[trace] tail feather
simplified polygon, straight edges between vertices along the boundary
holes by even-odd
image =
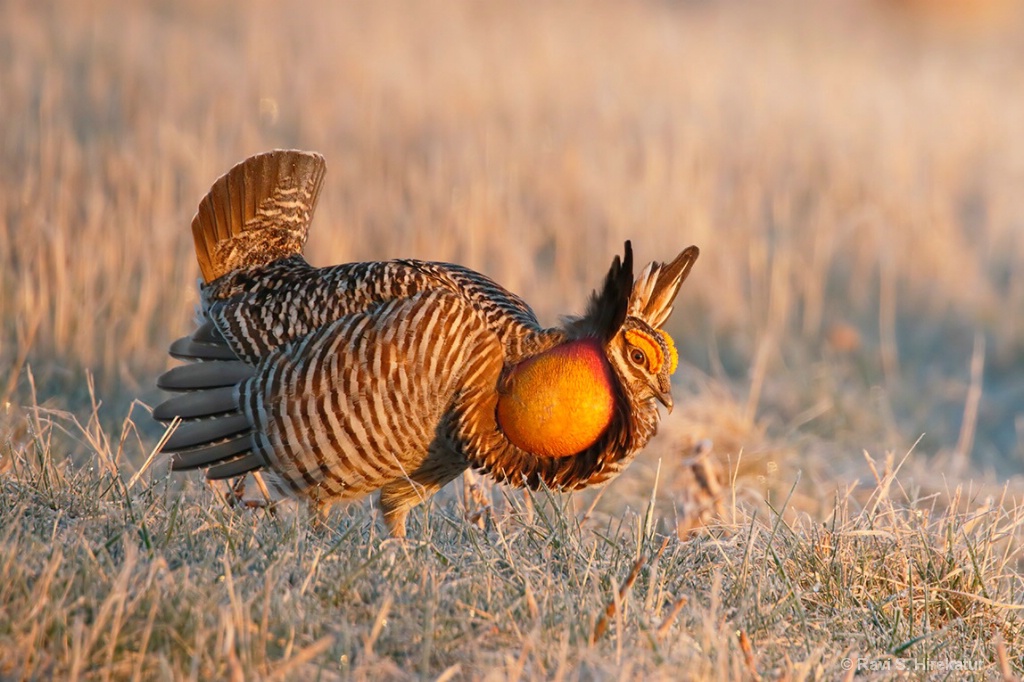
[[[207,480],[217,480],[229,478],[234,478],[258,469],[264,465],[263,459],[254,453],[250,453],[244,456],[217,464],[209,467],[206,473]]]
[[[187,470],[205,467],[249,452],[252,446],[251,435],[246,433],[240,436],[212,443],[205,444],[194,448],[176,451],[172,454],[171,463],[172,470]]]
[[[189,449],[210,443],[214,443],[250,430],[251,426],[246,415],[239,413],[235,413],[226,416],[209,419],[183,421],[163,446],[163,452],[172,452],[185,449]]]
[[[197,257],[205,282],[209,283],[232,271],[261,266],[301,252],[306,240],[309,225],[318,197],[326,167],[323,157],[319,154],[290,150],[276,150],[251,157],[237,165],[216,181],[200,205],[191,225]]]
[[[157,387],[169,391],[185,391],[207,389],[232,386],[254,375],[254,370],[252,366],[239,360],[217,360],[183,365],[170,369],[157,379]]]
[[[228,347],[221,343],[206,343],[196,341],[193,335],[177,339],[170,345],[169,352],[172,357],[185,360],[232,360],[237,359],[237,355]]]
[[[168,422],[177,417],[183,420],[204,417],[214,416],[238,410],[238,403],[234,385],[226,387],[204,390],[193,391],[170,398],[153,409],[153,417],[160,421]]]
[[[224,337],[211,320],[206,319],[191,335],[192,342],[206,344],[214,344],[227,346],[227,342]]]

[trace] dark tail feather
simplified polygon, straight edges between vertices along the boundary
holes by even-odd
[[[192,340],[199,343],[217,344],[227,346],[227,342],[223,336],[212,322],[207,320],[196,329],[191,336]]]
[[[245,456],[209,467],[206,475],[209,480],[216,480],[228,478],[233,478],[241,475],[261,468],[264,464],[263,460],[256,453],[250,453]]]
[[[169,351],[171,356],[179,359],[188,360],[237,360],[237,356],[211,321],[207,320],[196,329],[191,335],[178,339],[171,344]]]
[[[236,437],[216,443],[210,443],[190,449],[182,450],[173,453],[171,460],[171,470],[187,470],[205,467],[249,452],[252,445],[250,434],[246,433]]]
[[[205,390],[193,391],[171,398],[157,406],[153,412],[153,417],[159,421],[170,422],[176,417],[185,420],[213,416],[235,411],[239,408],[235,393],[236,387],[232,386]]]
[[[185,360],[232,360],[237,359],[237,355],[228,347],[222,344],[197,342],[193,337],[182,337],[171,344],[169,352],[172,357]]]
[[[223,361],[217,360],[184,365],[172,368],[158,378],[157,385],[161,389],[169,391],[191,391],[232,386],[253,376],[254,368],[247,363],[237,360],[231,360]]]
[[[192,448],[206,444],[218,442],[226,438],[248,431],[250,427],[248,419],[245,415],[237,412],[232,414],[210,419],[199,419],[183,421],[163,446],[163,452],[173,452],[179,450]]]

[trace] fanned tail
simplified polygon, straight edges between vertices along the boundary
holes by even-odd
[[[320,191],[326,167],[323,157],[319,154],[290,150],[276,150],[251,157],[238,164],[216,181],[202,201],[192,222],[192,229],[197,257],[205,282],[209,283],[232,271],[261,266],[301,252],[307,238],[308,228]]]

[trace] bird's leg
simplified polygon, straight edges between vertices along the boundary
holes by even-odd
[[[389,532],[393,537],[402,538],[406,537],[406,523],[409,513],[413,508],[426,501],[450,480],[439,481],[427,480],[423,481],[408,477],[390,482],[380,489],[379,503]]]
[[[384,520],[389,532],[390,536],[396,538],[406,538],[406,522],[411,506],[405,506],[398,502],[395,496],[395,492],[388,494],[387,489],[392,486],[389,485],[382,489],[380,495],[380,505],[383,512]]]
[[[493,519],[493,511],[489,486],[485,493],[484,484],[478,478],[471,468],[467,468],[464,474],[464,490],[465,518],[471,523],[478,526],[482,530],[486,529],[488,519]],[[470,506],[475,503],[476,509],[471,511]]]
[[[401,479],[390,482],[380,490],[379,502],[390,536],[398,538],[406,538],[406,520],[411,509],[431,495],[434,491],[428,491],[409,479]]]
[[[440,457],[428,458],[419,468],[406,477],[392,481],[381,488],[379,502],[390,533],[393,537],[406,537],[406,522],[409,512],[418,505],[424,502],[464,471],[466,466],[461,459],[451,462]]]

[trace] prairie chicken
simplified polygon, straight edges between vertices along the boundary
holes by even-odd
[[[301,255],[326,168],[320,154],[278,150],[249,158],[218,179],[200,205],[191,227],[203,279],[198,329],[170,345],[170,355],[192,362],[171,369],[158,379],[159,388],[180,393],[153,409],[156,420],[183,420],[164,446],[174,470],[205,468],[207,479],[235,478],[258,470],[269,488],[321,504],[354,499],[380,489],[379,502],[391,534],[404,537],[408,512],[471,466],[511,485],[570,490],[603,483],[622,471],[655,433],[659,418],[656,401],[671,409],[670,379],[678,360],[673,341],[661,328],[699,251],[691,245],[668,264],[651,263],[634,283],[630,242],[622,259],[616,256],[601,289],[592,295],[586,314],[549,330],[541,327],[528,304],[487,277],[459,265],[405,259],[314,268]]]

